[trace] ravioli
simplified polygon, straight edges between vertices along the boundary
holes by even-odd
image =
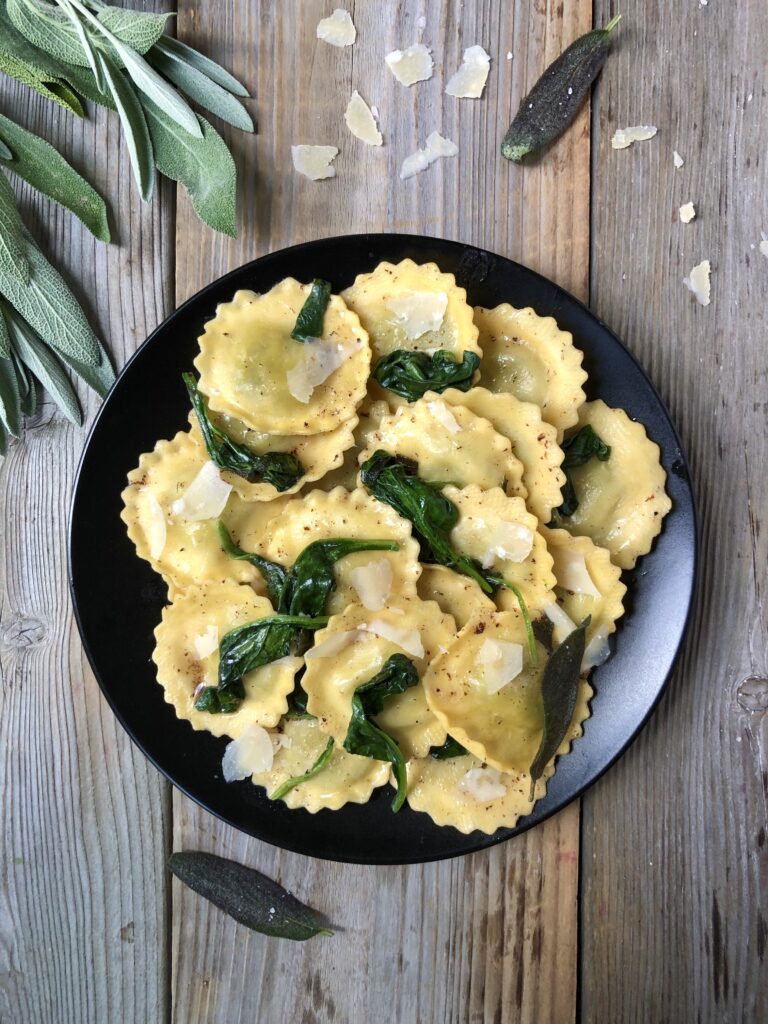
[[[608,549],[615,564],[624,569],[632,569],[640,556],[648,553],[661,530],[664,516],[671,510],[671,502],[665,490],[666,474],[661,464],[659,447],[649,439],[642,424],[631,420],[623,409],[609,408],[601,399],[582,405],[576,430],[588,424],[611,449],[610,457],[604,462],[594,458],[570,471],[579,506],[570,517],[556,517],[555,522],[572,534],[589,536],[596,545]]]
[[[323,489],[329,491],[338,486],[342,486],[351,491],[357,487],[358,461],[359,452],[368,446],[368,438],[378,427],[382,419],[390,414],[390,408],[386,401],[380,400],[370,401],[366,398],[358,409],[358,421],[354,429],[352,445],[345,450],[341,464],[329,472],[322,480]]]
[[[256,547],[260,555],[286,566],[291,566],[309,544],[319,540],[347,538],[392,541],[400,545],[396,551],[363,551],[347,555],[335,563],[336,589],[329,595],[326,612],[334,615],[359,599],[352,580],[352,570],[371,563],[386,560],[392,569],[391,595],[416,595],[416,580],[420,574],[418,543],[411,537],[411,524],[389,507],[360,489],[350,493],[339,487],[327,493],[318,489],[287,504]]]
[[[335,745],[328,762],[317,775],[290,790],[281,800],[291,809],[302,808],[313,814],[323,809],[337,810],[347,803],[366,803],[375,789],[386,784],[389,777],[389,763],[348,753],[339,745]],[[312,719],[284,719],[273,736],[277,746],[271,770],[252,775],[253,783],[266,789],[268,796],[289,779],[302,775],[312,767],[326,747],[328,736],[319,729],[317,721]]]
[[[460,487],[474,484],[485,489],[505,485],[515,493],[525,493],[522,481],[523,467],[512,451],[511,442],[496,431],[489,421],[462,407],[449,407],[439,397],[429,400],[422,398],[384,418],[377,429],[369,435],[367,448],[358,456],[361,465],[379,449],[415,460],[419,466],[419,477],[430,482],[451,482]],[[453,430],[445,428],[444,418],[447,413],[457,425]]]
[[[417,594],[423,600],[436,602],[444,613],[451,615],[455,620],[458,628],[462,628],[468,620],[480,612],[497,610],[494,602],[485,594],[474,580],[441,565],[423,563],[421,575],[417,583]]]
[[[582,386],[588,377],[582,366],[583,354],[574,346],[572,335],[560,329],[553,317],[539,317],[532,308],[517,309],[506,303],[491,309],[475,307],[474,319],[479,331],[479,342],[482,352],[480,371],[482,385],[493,392],[510,393],[519,399],[539,406],[544,420],[557,428],[559,440],[565,431],[577,421],[579,408],[586,398]]]
[[[453,274],[442,273],[435,263],[418,264],[407,258],[396,265],[382,261],[372,272],[358,275],[353,285],[342,292],[342,298],[359,317],[370,338],[374,366],[379,359],[395,351],[402,350],[430,352],[443,349],[451,352],[460,361],[465,350],[480,354],[477,328],[474,324],[472,309],[467,303],[465,290],[457,286]]]
[[[307,711],[318,718],[321,730],[334,738],[337,744],[342,745],[346,736],[351,715],[353,694],[357,687],[373,678],[392,654],[405,654],[414,664],[420,676],[440,649],[447,646],[455,634],[455,623],[452,617],[443,613],[435,603],[422,601],[415,597],[394,598],[381,610],[372,612],[360,605],[352,605],[330,619],[327,627],[315,634],[315,654],[311,648],[305,656],[307,669],[301,683],[308,696]],[[377,724],[396,741],[406,758],[425,756],[431,746],[443,744],[446,737],[445,729],[428,709],[423,686],[419,683],[400,694],[390,697],[376,720]],[[424,652],[419,656],[411,643],[416,643]],[[403,643],[384,637],[384,633],[397,637]]]
[[[189,588],[164,609],[161,622],[155,631],[156,645],[152,657],[157,669],[158,682],[164,687],[166,701],[174,706],[178,718],[187,719],[195,730],[207,730],[216,736],[230,736],[235,740],[248,725],[256,724],[265,727],[275,726],[288,708],[287,697],[294,688],[294,677],[301,664],[301,658],[288,658],[257,669],[243,677],[245,697],[237,711],[228,714],[199,711],[194,707],[195,691],[202,685],[216,685],[218,678],[219,652],[218,644],[229,630],[272,614],[274,609],[268,599],[258,595],[249,587],[230,582]],[[205,657],[200,657],[199,645],[205,643],[213,629],[215,646]]]
[[[483,387],[473,387],[467,392],[447,388],[442,397],[451,406],[463,406],[489,421],[497,432],[511,440],[513,452],[523,466],[521,496],[526,498],[528,508],[544,524],[550,520],[553,509],[558,507],[562,500],[561,488],[565,483],[565,475],[560,468],[564,455],[557,442],[557,430],[550,424],[543,421],[540,408],[532,403],[521,401],[511,394],[495,394]],[[518,494],[514,489],[508,487],[507,494]],[[429,393],[425,398],[433,397]]]
[[[323,338],[301,343],[290,338],[298,316],[311,288],[288,277],[263,295],[240,289],[231,302],[219,304],[215,318],[208,322],[199,341],[201,350],[194,363],[200,375],[199,387],[213,411],[230,415],[255,431],[264,433],[306,435],[333,430],[343,421],[351,419],[364,396],[370,364],[369,336],[339,296],[331,296],[325,315]],[[339,367],[313,389],[306,402],[299,400],[291,390],[292,373],[296,373],[312,354],[327,360],[344,357]]]
[[[552,570],[553,562],[544,539],[538,531],[538,520],[527,510],[523,498],[507,496],[499,487],[484,491],[477,487],[456,488],[448,485],[442,492],[459,508],[459,520],[451,532],[451,539],[455,548],[519,589],[526,604],[531,611],[539,609],[553,600],[552,592],[556,582]],[[496,594],[496,601],[502,609],[518,607],[518,599],[512,591],[499,588]],[[521,557],[527,547],[529,552]]]

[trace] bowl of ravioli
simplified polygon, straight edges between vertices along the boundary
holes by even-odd
[[[73,503],[71,546],[72,590],[86,650],[107,697],[137,742],[177,785],[232,824],[290,849],[345,860],[396,862],[454,855],[506,838],[552,813],[598,777],[634,736],[662,691],[685,628],[695,569],[695,526],[686,463],[673,427],[653,387],[621,343],[577,301],[530,271],[493,254],[440,240],[387,235],[324,240],[263,257],[207,288],[178,311],[139,350],[108,398],[86,446]],[[127,568],[105,579],[100,545]],[[126,414],[142,403],[141,427],[125,432]],[[104,500],[112,520],[84,516]]]

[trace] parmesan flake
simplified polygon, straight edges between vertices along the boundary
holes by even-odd
[[[481,45],[474,45],[464,50],[462,64],[458,71],[450,79],[445,90],[446,94],[459,98],[481,98],[487,80],[490,68],[490,56]]]
[[[309,402],[315,388],[326,381],[360,346],[360,342],[348,343],[329,343],[316,341],[301,344],[301,350],[296,363],[287,371],[286,378],[289,392],[298,401],[304,404]]]
[[[149,491],[145,491],[147,510],[147,522],[145,528],[145,532],[149,546],[149,552],[152,559],[159,559],[165,547],[167,538],[167,528],[164,513],[155,495]]]
[[[580,671],[585,672],[604,663],[610,655],[610,649],[608,641],[608,634],[606,626],[601,626],[595,633],[585,650]]]
[[[496,769],[486,766],[471,768],[461,779],[458,784],[458,789],[477,803],[488,803],[504,797],[507,792],[507,786],[503,783],[501,773]]]
[[[332,657],[339,653],[347,647],[358,640],[362,635],[359,629],[332,633],[327,639],[309,649],[304,656],[305,661],[309,661],[322,658]]]
[[[704,306],[708,306],[710,302],[710,276],[711,268],[710,261],[706,259],[692,268],[688,277],[683,278],[684,284],[694,295],[698,303]]]
[[[397,80],[404,86],[410,86],[420,81],[428,80],[432,76],[434,64],[429,48],[418,42],[404,50],[396,50],[389,53],[385,56],[385,62]]]
[[[500,521],[489,530],[487,536],[487,547],[482,556],[482,567],[486,569],[490,568],[496,558],[507,560],[518,563],[524,561],[530,554],[533,547],[534,537],[534,532],[524,524]]]
[[[345,112],[345,121],[350,132],[361,141],[372,146],[381,146],[383,141],[381,133],[377,127],[373,111],[355,89],[352,94]]]
[[[759,249],[760,253],[766,257],[768,257],[768,237],[764,232],[760,232],[762,237],[759,245]]]
[[[462,428],[444,401],[431,401],[427,403],[427,408],[434,419],[450,433],[455,434],[460,432]]]
[[[180,498],[174,501],[171,507],[172,514],[181,520],[192,522],[218,518],[224,510],[233,487],[222,480],[219,469],[210,459],[202,467]]]
[[[416,340],[428,332],[437,331],[442,325],[448,302],[448,295],[443,292],[418,291],[391,297],[386,303],[387,308],[394,314],[396,324],[403,329],[409,340]]]
[[[362,604],[367,610],[374,611],[381,610],[385,605],[391,593],[393,577],[392,566],[389,560],[381,558],[349,570],[349,578],[359,597]]]
[[[654,137],[657,133],[657,128],[653,126],[636,126],[617,129],[611,140],[612,149],[624,149],[629,147],[635,142],[648,140]]]
[[[602,596],[591,577],[587,566],[585,557],[582,553],[566,548],[556,548],[552,553],[554,565],[553,569],[558,586],[575,594],[581,594],[598,599]]]
[[[312,180],[319,180],[336,177],[336,170],[331,164],[339,152],[337,147],[320,145],[293,145],[291,149],[294,167],[297,172]]]
[[[213,624],[208,626],[205,632],[197,636],[193,640],[193,646],[198,660],[201,661],[205,659],[217,649],[219,644],[219,633],[217,625]]]
[[[411,177],[427,168],[440,158],[456,156],[458,152],[458,146],[450,140],[444,138],[437,132],[432,132],[427,138],[425,147],[417,149],[415,153],[411,154],[405,158],[401,167],[400,178],[404,180]]]
[[[682,167],[684,163],[684,161],[680,154],[675,150],[673,152],[673,160],[675,168],[678,169]]]
[[[576,629],[576,625],[559,604],[552,602],[543,608],[544,613],[554,626],[553,637],[557,644],[562,643],[570,633]]]
[[[222,771],[225,781],[230,782],[244,779],[254,774],[271,770],[273,762],[274,750],[270,734],[261,726],[252,724],[245,728],[238,738],[226,746],[222,761]]]
[[[416,658],[423,658],[425,653],[420,633],[417,629],[410,630],[396,626],[382,619],[375,618],[369,622],[361,625],[360,629],[378,636],[395,644],[407,653]]]
[[[345,9],[335,9],[331,15],[323,19],[318,23],[316,33],[318,39],[337,47],[343,47],[353,45],[356,39],[356,30],[350,14]]]
[[[483,686],[489,694],[495,694],[519,675],[523,668],[523,648],[521,644],[490,638],[485,638],[480,648],[476,661],[478,668],[478,673],[474,681]]]
[[[691,201],[679,207],[679,217],[681,222],[686,224],[691,222],[696,215],[694,204]]]

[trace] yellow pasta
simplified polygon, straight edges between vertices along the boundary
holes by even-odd
[[[328,492],[338,485],[351,491],[357,487],[358,465],[358,457],[361,451],[367,448],[370,435],[376,430],[384,417],[390,415],[390,407],[384,400],[370,401],[366,398],[358,409],[358,421],[354,429],[352,446],[344,451],[343,460],[339,466],[331,470],[322,480],[322,488]]]
[[[417,585],[418,596],[424,601],[435,601],[443,612],[453,617],[460,630],[471,617],[483,611],[494,611],[496,607],[493,601],[485,594],[474,580],[442,565],[424,564]]]

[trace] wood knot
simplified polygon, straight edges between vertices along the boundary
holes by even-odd
[[[27,648],[41,645],[47,639],[48,633],[47,627],[38,619],[31,616],[19,616],[8,625],[2,635],[2,641],[5,646],[13,648]]]
[[[768,711],[768,680],[753,675],[744,679],[739,686],[737,692],[737,701],[742,709],[751,713],[763,713]]]

